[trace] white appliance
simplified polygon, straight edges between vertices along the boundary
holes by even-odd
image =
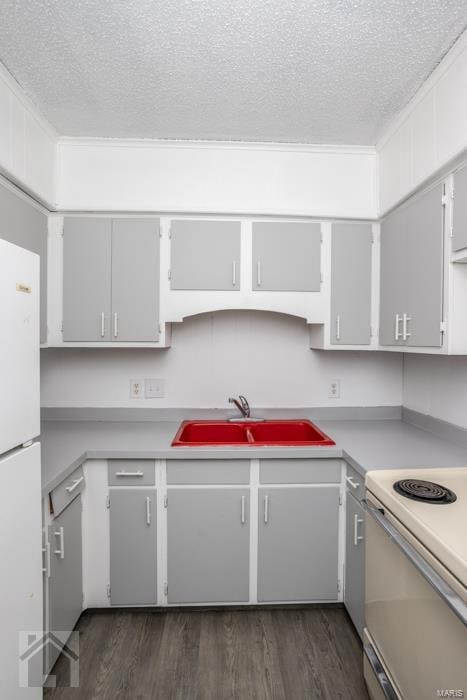
[[[364,674],[372,700],[428,700],[441,697],[467,698],[467,468],[455,469],[386,470],[369,472],[366,481],[366,575],[364,653]]]
[[[20,632],[40,632],[43,626],[41,489],[40,444],[33,441],[40,433],[39,371],[39,259],[37,255],[0,239],[0,484],[2,499],[0,510],[0,696],[12,700],[37,700],[42,697],[42,687],[21,688],[19,660]],[[41,670],[41,652],[29,660],[29,677]]]

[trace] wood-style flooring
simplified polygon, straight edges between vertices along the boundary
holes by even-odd
[[[361,643],[343,607],[311,606],[299,608],[234,610],[171,610],[161,611],[136,610],[88,611],[80,618],[77,628],[80,633],[80,688],[57,687],[44,689],[44,697],[51,700],[270,700],[368,700],[362,673],[362,652]],[[61,655],[53,671],[57,679],[57,685],[67,682],[68,666],[66,659]]]

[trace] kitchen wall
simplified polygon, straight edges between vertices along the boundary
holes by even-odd
[[[403,405],[409,408],[455,424],[467,429],[467,357],[457,356],[451,357],[443,356],[407,354],[404,358],[403,369]]]
[[[402,356],[397,354],[363,352],[314,352],[309,349],[309,330],[304,320],[280,314],[251,311],[225,311],[192,317],[172,326],[172,347],[166,350],[138,349],[48,349],[42,351],[42,406],[134,406],[226,408],[228,395],[245,393],[253,406],[269,407],[400,405],[402,394]],[[129,399],[130,379],[161,378],[165,379],[165,399]],[[341,399],[329,399],[329,383],[340,379]]]

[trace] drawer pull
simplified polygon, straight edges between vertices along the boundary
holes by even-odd
[[[121,471],[120,472],[116,472],[115,475],[117,477],[142,477],[144,476],[144,472],[140,471],[131,472]]]
[[[351,476],[346,476],[345,478],[347,483],[354,489],[358,489],[360,485],[360,483],[355,481]]]
[[[395,316],[395,333],[394,337],[395,341],[399,340],[402,334],[399,327],[402,320],[401,316],[397,313]]]
[[[72,486],[66,487],[66,489],[65,489],[68,494],[71,494],[78,486],[78,485],[82,483],[84,479],[84,476],[82,476],[77,479],[75,479]]]

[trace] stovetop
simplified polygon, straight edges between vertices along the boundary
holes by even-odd
[[[467,466],[461,468],[371,471],[367,473],[366,487],[429,551],[467,587]]]

